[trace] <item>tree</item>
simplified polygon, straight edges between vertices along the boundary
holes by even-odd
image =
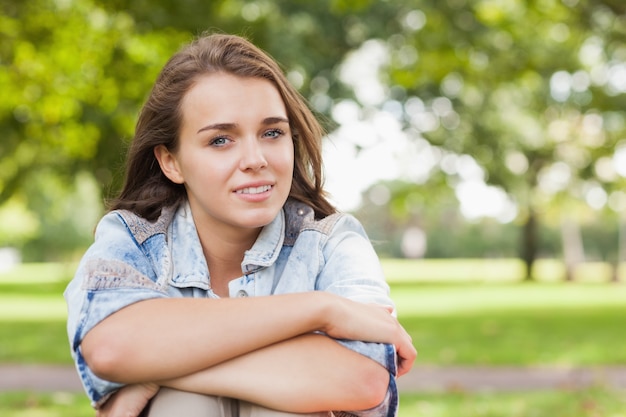
[[[56,217],[57,223],[51,225],[51,213],[63,204],[62,199],[81,187],[79,179],[81,172],[89,172],[104,187],[116,187],[120,179],[115,170],[122,162],[126,139],[131,135],[137,109],[148,89],[165,54],[178,45],[182,38],[162,33],[139,34],[131,17],[123,13],[110,14],[89,0],[67,1],[30,0],[23,2],[3,1],[0,29],[0,87],[4,94],[0,108],[0,203],[17,204],[36,220],[37,228],[29,233],[39,240],[56,228],[93,216],[84,209],[76,214],[77,206]],[[72,235],[66,226],[64,235],[57,234],[57,249],[60,238]],[[90,235],[93,225],[84,229],[83,235]],[[9,244],[24,246],[14,239]],[[47,195],[54,189],[56,195]]]
[[[113,0],[27,0],[19,2],[0,0],[0,88],[3,92],[0,114],[0,206],[10,204],[12,208],[4,213],[13,213],[16,206],[33,220],[26,229],[11,234],[40,239],[50,230],[77,218],[76,213],[69,212],[54,225],[46,215],[50,208],[46,192],[55,189],[58,196],[72,194],[72,188],[80,187],[74,179],[84,171],[94,176],[105,198],[116,193],[120,186],[125,147],[132,134],[137,113],[158,71],[173,52],[194,36],[207,29],[244,34],[275,56],[304,94],[316,100],[318,110],[328,110],[331,102],[325,91],[340,88],[330,75],[333,67],[354,44],[370,35],[369,28],[352,30],[350,36],[343,35],[350,12],[365,12],[369,2],[356,1],[298,2],[283,1],[277,2],[174,0],[124,2]],[[9,244],[18,245],[17,239],[9,237]]]
[[[443,2],[427,1],[404,3],[404,29],[386,40],[391,61],[384,74],[388,84],[402,86],[404,104],[416,96],[424,106],[405,107],[404,120],[406,127],[415,129],[432,143],[452,152],[471,155],[485,170],[487,183],[502,187],[516,200],[525,226],[520,254],[527,266],[527,277],[532,277],[532,266],[537,254],[537,223],[542,212],[561,194],[577,199],[588,197],[590,193],[608,189],[618,178],[599,175],[597,161],[613,157],[615,148],[626,132],[624,113],[616,109],[626,109],[626,74],[624,42],[626,35],[626,5],[617,1],[510,1],[485,0],[476,2],[454,1]]]
[[[21,2],[0,0],[0,85],[4,99],[0,105],[0,205],[18,197],[22,204],[41,218],[46,207],[36,207],[32,195],[47,186],[41,176],[58,178],[60,183],[73,184],[77,173],[87,172],[93,175],[107,197],[119,190],[125,146],[132,133],[137,112],[157,72],[169,55],[197,34],[209,28],[246,35],[275,57],[332,131],[338,125],[332,119],[333,110],[343,99],[361,103],[363,117],[372,112],[392,112],[404,126],[406,135],[415,140],[426,138],[441,156],[469,156],[481,165],[488,183],[503,188],[517,202],[528,239],[520,246],[530,276],[537,249],[535,224],[561,200],[578,201],[591,195],[616,193],[623,177],[606,173],[616,145],[625,137],[626,71],[624,42],[626,7],[621,0],[476,0],[406,0],[399,2],[364,0],[329,0],[317,1],[169,0],[124,2],[120,0],[28,0]],[[365,100],[355,82],[340,75],[353,53],[374,45],[383,53],[378,74],[384,97],[377,102]],[[448,180],[442,182],[438,174],[419,187],[438,189],[456,183],[459,174],[441,166]]]

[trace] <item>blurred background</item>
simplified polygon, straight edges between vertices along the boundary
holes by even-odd
[[[626,4],[620,0],[478,0],[415,1],[327,0],[323,1],[79,0],[3,0],[0,24],[0,136],[0,245],[4,264],[18,258],[28,262],[76,258],[91,240],[93,226],[103,211],[103,200],[115,194],[120,186],[125,149],[132,136],[137,112],[163,63],[178,47],[206,29],[244,35],[273,55],[325,123],[330,134],[325,146],[328,189],[341,209],[356,212],[377,242],[381,256],[419,258],[502,257],[523,259],[530,271],[537,258],[562,258],[569,267],[586,260],[616,264],[623,259],[626,158]]]
[[[244,35],[275,58],[323,122],[328,132],[324,147],[327,190],[340,209],[353,213],[363,222],[385,266],[404,321],[414,329],[423,351],[442,328],[423,333],[424,319],[435,314],[416,305],[451,305],[467,320],[467,311],[456,308],[467,301],[467,290],[488,283],[530,283],[507,296],[494,292],[476,299],[477,304],[508,300],[536,300],[548,292],[545,305],[530,302],[518,309],[552,306],[562,303],[562,319],[536,338],[538,343],[578,319],[586,323],[554,346],[561,353],[589,335],[597,355],[592,359],[534,354],[517,364],[586,365],[625,364],[623,318],[626,313],[626,293],[618,281],[626,279],[620,267],[626,260],[626,5],[623,0],[134,0],[0,0],[0,301],[1,325],[12,339],[22,337],[29,325],[62,329],[63,305],[40,303],[49,289],[57,298],[72,273],[71,267],[92,241],[94,227],[104,212],[104,201],[120,189],[126,148],[132,137],[137,113],[162,65],[180,46],[206,30]],[[464,360],[452,344],[473,336],[461,332],[425,353],[426,364],[494,363],[492,356]],[[486,314],[472,328],[489,339],[482,346],[494,346],[505,323]],[[16,353],[2,341],[0,362],[68,362],[67,352],[48,359]],[[26,297],[40,290],[37,305],[55,306],[37,316]],[[531,286],[544,283],[572,283],[568,287]],[[606,336],[590,335],[590,330],[603,328]],[[515,355],[494,362],[516,363]],[[455,293],[440,293],[442,282]],[[599,348],[614,345],[611,356]]]

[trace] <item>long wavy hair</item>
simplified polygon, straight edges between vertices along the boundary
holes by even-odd
[[[128,151],[124,184],[119,196],[109,203],[109,210],[122,209],[129,210],[151,221],[156,220],[164,207],[176,205],[187,197],[184,185],[172,183],[162,172],[154,154],[154,147],[164,145],[171,151],[175,151],[179,144],[179,136],[182,120],[181,101],[200,76],[220,72],[242,77],[256,77],[268,80],[276,87],[281,96],[286,108],[294,143],[294,168],[292,185],[289,197],[312,206],[317,218],[322,218],[337,211],[327,199],[323,187],[321,145],[324,130],[299,93],[288,81],[279,66],[271,57],[247,40],[239,36],[222,34],[205,34],[189,44],[170,58],[159,75],[139,115],[134,136]]]

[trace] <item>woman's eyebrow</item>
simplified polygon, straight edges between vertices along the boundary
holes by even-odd
[[[269,117],[264,119],[262,123],[266,125],[269,125],[279,123],[289,123],[289,121],[287,118],[279,116],[275,116],[277,117]]]
[[[216,124],[211,124],[203,127],[196,132],[200,133],[204,131],[211,130],[231,130],[239,126],[235,123],[214,123]]]
[[[238,127],[238,123],[215,123],[203,127],[198,130],[197,133],[200,133],[204,131],[211,130],[230,130],[234,129]],[[270,125],[278,123],[289,123],[289,120],[287,118],[280,116],[273,117],[268,117],[262,120],[262,125]]]

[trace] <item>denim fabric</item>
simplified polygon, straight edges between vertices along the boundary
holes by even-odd
[[[88,249],[80,263],[75,276],[64,293],[68,306],[68,334],[78,373],[94,406],[101,404],[122,385],[100,379],[89,369],[81,353],[80,344],[86,333],[107,316],[130,304],[147,299],[171,297],[218,297],[212,292],[208,269],[188,204],[182,204],[178,209],[164,209],[158,220],[151,223],[127,211],[113,211],[103,217],[97,227],[93,245]],[[242,276],[229,283],[229,297],[263,296],[319,290],[331,292],[361,302],[393,305],[377,256],[359,222],[352,216],[338,213],[315,221],[312,208],[290,199],[276,218],[262,230],[253,247],[246,252],[242,264]],[[341,344],[382,364],[390,373],[390,383],[386,400],[373,410],[350,413],[361,417],[393,417],[397,414],[398,396],[395,382],[396,356],[394,347],[390,345],[343,340],[338,340]]]

